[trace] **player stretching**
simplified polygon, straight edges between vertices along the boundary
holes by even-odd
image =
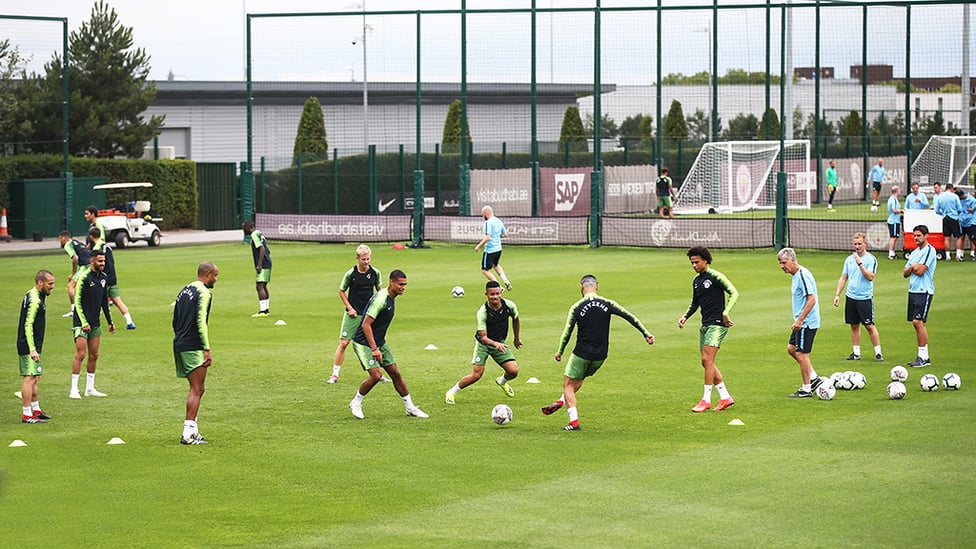
[[[212,290],[219,275],[219,268],[211,262],[203,262],[198,266],[197,279],[183,288],[177,296],[173,312],[172,324],[174,333],[173,348],[177,378],[186,378],[189,384],[184,425],[180,443],[187,445],[209,444],[198,431],[197,418],[201,399],[204,393],[207,372],[212,363],[208,323],[212,300]]]
[[[50,417],[40,409],[38,394],[38,382],[42,374],[41,355],[45,333],[46,315],[46,297],[50,295],[55,285],[55,276],[47,270],[39,270],[35,276],[35,286],[28,291],[23,298],[17,336],[17,346],[21,374],[23,378],[21,392],[23,409],[22,423],[34,424],[46,422]]]
[[[265,238],[261,232],[256,229],[253,221],[249,220],[243,223],[242,228],[245,236],[251,247],[255,269],[256,290],[259,298],[259,311],[251,316],[255,318],[268,317],[270,313],[269,294],[267,286],[271,278],[272,262],[269,249]]]
[[[430,417],[413,403],[408,389],[390,348],[386,344],[385,336],[395,313],[395,299],[404,293],[408,281],[404,272],[398,269],[391,271],[387,290],[374,293],[366,308],[362,322],[353,339],[353,350],[368,376],[361,384],[355,397],[349,404],[352,415],[359,419],[363,419],[362,402],[365,396],[381,379],[383,369],[390,376],[397,392],[404,402],[406,415],[421,418]]]
[[[722,273],[711,268],[712,256],[707,247],[697,246],[688,250],[687,255],[694,270],[698,274],[693,281],[693,295],[691,303],[687,311],[678,321],[679,328],[683,328],[686,321],[696,310],[701,309],[702,325],[700,331],[700,341],[701,363],[704,369],[704,390],[702,399],[691,411],[696,412],[705,412],[711,408],[711,397],[713,386],[718,389],[720,398],[715,411],[721,411],[734,405],[734,401],[725,385],[721,371],[715,366],[715,357],[730,327],[734,325],[729,316],[739,296],[737,289]],[[729,297],[727,304],[725,298],[727,293]]]
[[[564,430],[574,431],[580,429],[578,417],[576,394],[580,389],[586,377],[592,376],[600,369],[608,355],[610,320],[612,315],[620,316],[641,332],[649,345],[654,343],[654,337],[643,325],[639,319],[614,301],[598,295],[598,281],[594,275],[588,274],[583,276],[580,282],[580,290],[583,297],[570,308],[567,319],[554,359],[560,362],[564,350],[574,329],[578,326],[576,344],[564,370],[564,391],[562,396],[555,402],[542,408],[542,414],[550,415],[566,404],[570,422]]]
[[[514,336],[513,346],[517,349],[521,348],[519,315],[515,302],[502,298],[502,291],[500,283],[496,281],[486,282],[486,301],[476,312],[477,326],[472,362],[472,372],[458,381],[445,395],[446,404],[455,404],[455,395],[464,388],[480,380],[484,372],[485,365],[489,356],[504,370],[503,375],[495,379],[495,383],[510,397],[514,397],[514,391],[508,382],[516,378],[518,374],[518,365],[510,348],[505,343],[508,333],[508,321],[511,317]]]

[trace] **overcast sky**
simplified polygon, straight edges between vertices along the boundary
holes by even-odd
[[[151,54],[150,80],[165,80],[171,71],[178,80],[243,80],[245,75],[245,14],[348,11],[361,13],[363,1],[369,11],[400,10],[459,10],[459,0],[111,0],[122,24],[133,28],[135,44]],[[361,80],[363,68],[361,43],[362,21],[359,17],[296,20],[262,19],[254,21],[252,47],[261,48],[262,58],[254,60],[254,80]],[[469,18],[469,81],[528,81],[527,15]],[[961,6],[915,6],[912,13],[912,76],[952,76],[961,74]],[[592,14],[563,14],[554,19],[540,14],[539,79],[543,82],[585,81],[592,77],[592,48],[580,47],[579,37],[592,33]],[[622,84],[646,83],[655,77],[653,37],[645,44],[633,44],[633,37],[653,35],[654,14],[643,14],[644,20],[619,12],[604,15],[603,48],[604,80]],[[369,81],[413,81],[415,15],[369,18]],[[764,12],[722,11],[719,38],[719,74],[732,67],[759,71],[765,68]],[[708,69],[710,12],[704,11],[667,14],[664,72],[702,72]],[[432,17],[423,19],[424,81],[458,81],[459,67],[457,16]],[[823,66],[834,66],[838,78],[847,78],[849,65],[860,64],[860,7],[831,10],[824,24]],[[893,64],[896,77],[904,74],[904,8],[871,8],[869,62]],[[55,49],[60,50],[61,30],[59,23],[0,20],[0,39],[6,38],[34,59],[30,68],[39,71]],[[0,15],[67,17],[70,32],[89,19],[93,0],[0,0]],[[467,9],[529,8],[531,0],[467,0]],[[799,43],[812,44],[812,11],[797,12],[794,35]],[[594,0],[537,0],[536,7],[593,7]],[[602,0],[602,7],[655,6],[655,0]],[[795,48],[794,66],[814,65],[809,46]],[[712,0],[665,0],[665,6],[710,5]],[[779,40],[779,13],[774,14],[773,41]],[[723,6],[747,0],[722,0]],[[772,64],[778,73],[778,58]]]

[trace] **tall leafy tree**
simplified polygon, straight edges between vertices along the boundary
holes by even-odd
[[[584,152],[588,151],[587,135],[577,106],[573,105],[567,107],[565,112],[560,133],[559,146],[559,151]]]
[[[703,109],[698,108],[693,115],[687,116],[686,121],[689,132],[689,136],[691,139],[704,141],[708,139],[710,130],[710,121],[707,113]]]
[[[646,116],[642,114],[627,117],[619,126],[619,140],[621,146],[630,146],[638,144],[642,140],[641,121]]]
[[[328,146],[322,106],[316,97],[311,97],[305,101],[296,136],[293,153],[293,165],[297,165],[300,155],[303,163],[320,161],[328,159]]]
[[[664,139],[673,140],[687,140],[689,135],[688,128],[683,112],[681,103],[677,100],[673,100],[670,107],[663,126]]]
[[[839,121],[840,127],[840,137],[860,137],[862,133],[862,123],[860,115],[858,111],[852,109],[847,117],[841,117]]]
[[[22,102],[22,91],[16,81],[17,77],[23,78],[24,60],[21,56],[17,47],[11,45],[9,39],[0,41],[0,155],[10,154],[18,152],[20,142],[30,130],[31,126],[29,120],[23,116],[25,108]]]
[[[601,115],[600,130],[601,138],[606,139],[610,139],[618,136],[620,132],[616,121],[607,114]],[[584,121],[584,127],[588,136],[592,137],[594,135],[595,127],[595,119],[592,113],[588,113]]]
[[[132,28],[121,25],[115,10],[102,0],[98,0],[92,8],[91,17],[69,36],[69,151],[72,155],[109,158],[114,157],[141,157],[145,144],[158,134],[164,122],[164,116],[154,116],[146,121],[141,114],[153,103],[156,92],[155,84],[147,80],[150,69],[150,56],[141,48],[134,48]],[[59,53],[55,53],[52,60],[44,66],[44,77],[32,79],[38,93],[43,99],[38,117],[37,134],[46,144],[38,145],[39,152],[58,152],[61,146],[61,76],[63,61]]]
[[[727,129],[723,132],[723,136],[727,139],[734,140],[753,139],[758,134],[759,124],[757,117],[753,114],[746,115],[739,112],[736,116],[729,120]]]
[[[462,137],[461,122],[461,109],[462,105],[460,99],[455,99],[449,106],[447,115],[445,121],[442,137],[442,150],[446,153],[459,153],[461,150]],[[466,125],[464,129],[464,143],[471,143],[470,130]]]
[[[768,134],[770,140],[778,140],[780,136],[781,128],[779,117],[775,109],[770,108],[763,116],[755,135],[758,139],[766,140]],[[786,139],[790,139],[788,135]]]

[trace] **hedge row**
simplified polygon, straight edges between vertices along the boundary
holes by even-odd
[[[104,177],[108,183],[136,182],[151,181],[155,187],[139,192],[139,199],[151,201],[154,213],[163,217],[162,229],[197,227],[198,207],[197,179],[195,163],[187,160],[146,160],[71,158],[68,167],[75,177]],[[8,188],[9,181],[23,179],[48,179],[61,177],[62,157],[54,155],[20,155],[0,158],[0,206],[7,207],[9,199]],[[125,191],[107,191],[106,196],[107,203],[125,202],[126,197]],[[86,205],[74,205],[82,208]]]

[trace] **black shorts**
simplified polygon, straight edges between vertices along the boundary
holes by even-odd
[[[482,265],[482,270],[489,270],[498,265],[502,251],[500,250],[497,252],[489,253],[485,252],[483,256]]]
[[[958,237],[962,236],[960,225],[958,220],[947,217],[943,217],[943,235],[947,238],[954,237],[958,238]]]
[[[811,354],[813,343],[818,329],[808,328],[801,328],[800,330],[794,331],[791,334],[789,344],[795,346],[797,352],[800,352],[806,354]]]
[[[901,223],[887,223],[888,230],[890,238],[899,238],[901,233]]]
[[[879,192],[881,191],[882,186],[882,182],[872,182],[872,187],[874,191]]]
[[[874,324],[873,315],[873,299],[861,300],[845,297],[846,301],[845,306],[845,323],[851,325],[858,324],[862,324],[866,326]]]
[[[921,320],[923,323],[927,321],[927,315],[931,306],[933,295],[925,293],[914,293],[910,292],[908,295],[908,302],[907,319],[910,323],[915,320]]]
[[[976,241],[976,225],[966,226],[961,228],[963,235],[969,237],[971,241]]]

